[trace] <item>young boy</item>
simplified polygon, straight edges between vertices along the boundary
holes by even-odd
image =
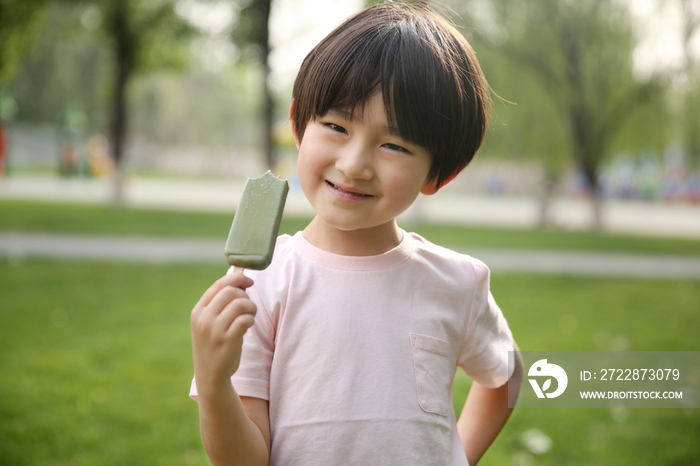
[[[444,249],[398,227],[395,220],[420,194],[433,195],[469,163],[484,138],[490,93],[472,49],[452,26],[427,11],[389,3],[367,9],[342,24],[311,51],[304,61],[295,83],[290,114],[299,152],[298,179],[317,215],[301,233],[279,237],[271,266],[263,272],[230,273],[206,291],[191,313],[195,377],[190,395],[199,401],[202,440],[213,465],[475,465],[508,419],[508,384],[519,390],[523,363],[516,359],[514,373],[509,373],[508,354],[516,348],[504,317],[490,294],[488,268],[478,260]],[[452,380],[459,365],[475,380],[460,418],[456,421],[452,404]]]

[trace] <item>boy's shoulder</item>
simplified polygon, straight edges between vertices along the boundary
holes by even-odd
[[[282,234],[277,237],[275,245],[275,251],[276,251],[281,248],[283,249],[289,246],[293,237],[294,236],[292,236],[288,234]]]
[[[284,265],[289,263],[292,258],[294,250],[293,243],[294,236],[284,234],[278,236],[276,240],[271,263],[266,269],[260,270],[247,269],[246,274],[255,280],[258,277],[268,275],[271,273],[278,273],[281,268],[285,268]],[[233,270],[232,266],[229,271]]]
[[[413,232],[407,232],[408,239],[413,242],[416,254],[424,257],[429,260],[438,261],[443,261],[448,264],[453,264],[461,266],[469,266],[488,270],[488,267],[480,260],[464,252],[459,252],[447,247],[436,244],[428,240],[417,233]]]
[[[273,258],[269,268],[278,268],[284,264],[288,263],[293,259],[295,248],[295,237],[300,234],[300,232],[295,235],[283,234],[277,237],[273,254]]]
[[[434,243],[415,232],[407,232],[408,237],[414,244],[416,251],[426,254],[431,254],[446,260],[467,263],[474,263],[484,265],[484,263],[475,257],[471,256],[465,252],[459,252],[454,249]]]

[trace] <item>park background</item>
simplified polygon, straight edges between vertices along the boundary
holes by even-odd
[[[343,19],[363,6],[361,1],[102,0],[13,0],[0,2],[0,115],[3,129],[3,176],[0,180],[0,243],[13,235],[82,240],[123,238],[224,240],[243,181],[269,168],[291,179],[292,191],[282,230],[291,233],[302,227],[311,215],[295,185],[294,146],[286,119],[294,74],[307,51]],[[650,265],[663,258],[700,259],[700,86],[700,2],[691,0],[476,0],[442,2],[440,7],[474,46],[494,93],[493,117],[485,145],[471,166],[438,196],[422,200],[401,222],[434,241],[469,253],[486,249],[647,258]],[[202,291],[225,270],[225,260],[197,260],[70,258],[15,250],[9,245],[0,260],[0,464],[208,464],[199,440],[196,404],[186,397],[191,377],[188,312]],[[657,277],[606,273],[540,272],[494,268],[492,288],[523,350],[614,350],[699,351],[698,274]],[[700,416],[694,408],[632,410],[613,405],[608,409],[518,410],[481,464],[679,464],[700,464]],[[455,409],[460,411],[470,382],[461,372],[455,382]]]

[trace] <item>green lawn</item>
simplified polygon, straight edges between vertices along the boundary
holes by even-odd
[[[199,440],[196,403],[186,398],[192,373],[189,333],[189,311],[204,289],[223,272],[217,266],[163,266],[44,261],[0,262],[0,457],[0,465],[142,465],[208,464]],[[607,350],[626,340],[630,350],[699,350],[700,322],[696,315],[700,292],[696,282],[581,278],[519,274],[498,274],[493,277],[493,290],[523,350]],[[700,464],[700,414],[698,410],[640,409],[619,413],[601,409],[538,410],[518,409],[484,460],[483,465],[619,465]],[[553,440],[552,451],[535,456],[518,441],[527,429],[538,429]],[[455,382],[455,403],[458,412],[466,396],[469,382],[462,376]]]
[[[184,212],[121,207],[117,208],[103,205],[77,204],[0,200],[0,230],[54,232],[65,233],[123,234],[156,236],[215,237],[226,238],[234,214]],[[700,240],[665,238],[654,238],[616,234],[540,229],[529,230],[471,227],[467,228],[448,225],[419,225],[403,224],[404,229],[418,232],[430,240],[443,245],[461,246],[602,251],[614,251],[692,255],[700,255]],[[293,233],[303,228],[310,219],[304,218],[285,217],[282,222],[281,233]]]
[[[16,263],[0,262],[0,440],[0,465],[154,465],[207,464],[199,439],[196,403],[187,398],[192,372],[189,312],[203,290],[223,272],[216,266],[162,266],[32,261]]]
[[[211,264],[162,266],[121,263],[0,260],[0,465],[189,465],[208,464],[199,439],[196,403],[187,397],[192,371],[189,319],[190,309],[208,285],[225,271]],[[492,288],[522,350],[700,350],[699,287],[697,281],[616,279],[513,273],[493,274]],[[700,465],[700,410],[660,409],[609,410],[605,409],[518,409],[480,465]],[[0,230],[226,237],[231,215],[187,213],[30,202],[0,201]],[[436,242],[478,246],[632,251],[654,253],[700,254],[700,242],[547,231],[523,231],[421,226],[414,228]],[[534,429],[552,439],[551,451],[535,455],[521,439]],[[467,395],[469,380],[461,373],[455,381],[455,408],[459,412]],[[285,219],[284,231],[293,232],[305,224],[305,219]]]
[[[493,274],[492,290],[507,319],[522,351],[607,351],[626,348],[631,351],[700,351],[700,320],[698,316],[700,288],[696,282],[590,278],[520,274]],[[693,465],[700,464],[700,409],[632,409],[624,410],[592,409],[518,409],[480,465]],[[529,429],[538,429],[552,439],[552,449],[547,454],[535,455],[522,445],[521,436]],[[459,411],[465,400],[468,381],[464,375],[455,381],[455,409]],[[529,389],[526,381],[523,390]]]

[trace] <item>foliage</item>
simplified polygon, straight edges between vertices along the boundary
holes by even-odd
[[[683,105],[682,118],[679,125],[683,132],[681,137],[684,148],[689,157],[690,167],[700,169],[700,111],[697,110],[700,106],[700,58],[698,50],[694,56],[692,52],[692,42],[700,33],[700,0],[684,0],[681,2],[684,20],[682,25],[683,45],[685,60],[685,65],[681,72],[682,78],[686,79],[686,84],[681,92]]]
[[[243,49],[243,58],[249,57],[261,62],[264,58],[265,50],[269,48],[269,30],[268,25],[270,13],[272,5],[272,0],[250,0],[252,1],[240,2],[244,5],[240,8],[238,16],[231,35],[233,42],[239,45]]]
[[[262,70],[261,88],[263,96],[261,119],[263,134],[262,146],[267,166],[272,169],[276,162],[276,148],[274,136],[275,99],[270,84],[271,67],[269,61],[271,49],[269,38],[269,22],[272,5],[272,0],[251,0],[240,9],[238,18],[232,33],[232,38],[244,51],[243,57],[249,57],[261,64]]]
[[[86,0],[60,0],[49,3],[49,13],[63,23],[58,27],[51,25],[43,39],[49,52],[29,68],[35,68],[26,74],[33,79],[13,84],[16,93],[30,96],[20,106],[20,117],[33,114],[51,115],[63,126],[68,115],[80,115],[83,121],[80,130],[84,131],[90,120],[92,129],[108,130],[110,144],[110,152],[117,165],[115,200],[121,201],[121,162],[129,121],[127,98],[130,82],[135,74],[166,68],[185,68],[188,55],[185,45],[194,36],[194,28],[174,11],[175,0],[102,0],[90,2]],[[77,51],[67,55],[59,48],[77,37]],[[57,62],[68,57],[73,59],[80,69],[81,73],[74,73],[73,68]],[[26,9],[16,8],[11,12],[16,15],[20,25],[29,20],[21,15]],[[41,95],[50,85],[59,82],[65,89],[53,88],[49,95]],[[3,44],[0,48],[0,53],[17,49]],[[39,0],[34,0],[25,4],[30,10]],[[48,102],[50,109],[42,108]],[[38,93],[40,98],[33,97]]]
[[[38,37],[45,18],[45,0],[0,0],[0,89],[9,82],[19,69],[26,54],[36,46]]]
[[[104,18],[101,29],[112,46],[124,47],[134,72],[147,72],[167,68],[183,69],[188,63],[188,55],[185,46],[194,36],[196,30],[175,12],[175,0],[100,0],[97,4],[102,12]]]
[[[188,37],[192,29],[185,20],[176,15],[173,1],[103,0],[101,5],[104,12],[104,30],[110,40],[114,63],[114,88],[112,105],[110,134],[111,138],[111,151],[119,172],[121,165],[124,142],[128,126],[128,112],[126,100],[127,85],[135,72],[152,67],[160,67],[173,64],[171,52],[179,42]],[[121,201],[121,180],[117,179],[116,201]]]
[[[230,66],[214,73],[203,70],[195,64],[183,73],[164,70],[140,76],[133,81],[128,98],[132,113],[130,133],[133,137],[140,137],[157,144],[206,147],[213,148],[231,148],[231,154],[259,143],[259,125],[251,119],[252,110],[258,103],[258,70],[248,64]]]
[[[51,19],[45,22],[39,34],[36,56],[25,60],[24,65],[16,77],[8,86],[7,91],[18,103],[18,120],[48,123],[58,123],[68,111],[82,113],[90,131],[105,131],[107,124],[108,89],[111,79],[111,70],[107,48],[103,41],[95,39],[95,32],[84,27],[80,20],[86,9],[84,5],[54,2],[47,5],[45,16]]]
[[[464,13],[465,35],[474,43],[476,48],[487,52],[483,65],[496,78],[491,82],[504,87],[506,100],[526,104],[500,110],[504,118],[512,114],[513,125],[520,129],[511,132],[503,130],[501,144],[511,145],[516,153],[539,144],[550,173],[557,173],[565,163],[560,162],[571,156],[586,178],[595,197],[597,193],[599,170],[603,161],[609,156],[631,116],[640,111],[646,111],[645,116],[657,124],[661,116],[648,105],[659,92],[656,82],[638,82],[633,78],[631,55],[633,44],[629,16],[623,6],[611,0],[594,0],[582,2],[551,0],[508,0],[500,2],[482,0],[454,6]],[[636,137],[643,140],[650,135],[637,133]],[[596,220],[600,222],[600,212],[596,209]],[[504,92],[494,86],[497,93]]]

